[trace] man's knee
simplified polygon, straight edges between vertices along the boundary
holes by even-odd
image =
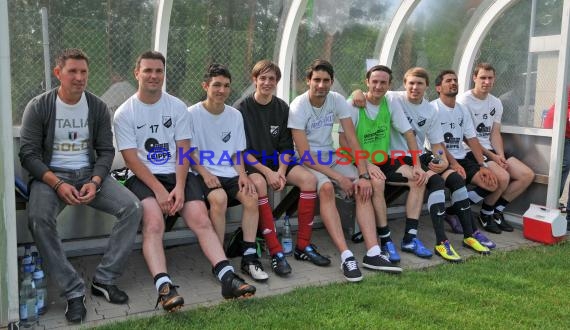
[[[220,188],[221,189],[216,189],[210,192],[207,197],[208,202],[210,205],[210,209],[217,209],[226,208],[227,206],[227,202],[228,200],[227,195],[224,190]]]
[[[252,173],[254,174],[249,175],[250,180],[254,183],[255,187],[259,190],[266,187],[267,185],[267,183],[265,179],[261,174],[257,173]]]
[[[377,194],[382,194],[383,196],[385,189],[385,180],[377,179],[373,179],[372,178],[371,183],[373,189],[373,193],[376,195]]]
[[[327,199],[331,200],[334,199],[335,193],[334,187],[332,183],[330,182],[325,182],[321,187],[318,194],[321,199]]]

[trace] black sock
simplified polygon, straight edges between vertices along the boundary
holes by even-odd
[[[487,215],[487,216],[495,214],[494,213],[494,206],[490,205],[489,205],[484,202],[482,205],[480,213],[483,215]]]
[[[502,197],[500,197],[498,201],[495,203],[494,208],[496,212],[502,212],[509,203],[510,202],[506,200]]]
[[[403,239],[404,244],[409,243],[412,239],[416,238],[417,234],[418,224],[418,220],[416,219],[406,218],[405,229],[405,233]]]
[[[159,278],[160,279],[162,277],[168,277],[170,276],[166,273],[158,273],[158,274],[154,276],[153,280],[154,284],[156,284]]]
[[[385,227],[377,227],[377,234],[380,238],[380,242],[381,246],[385,245],[387,242],[391,242],[392,241],[391,237],[391,233],[388,226],[383,226]]]
[[[432,222],[436,237],[436,241],[438,244],[446,240],[447,240],[444,230],[444,226],[443,221],[445,214],[445,205],[442,203],[436,203],[431,206],[430,210],[430,214]]]

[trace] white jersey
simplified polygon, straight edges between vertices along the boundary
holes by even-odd
[[[391,127],[397,131],[402,134],[412,129],[400,105],[387,102],[388,106],[388,111],[390,112],[391,122]],[[379,112],[379,105],[375,105],[366,100],[365,114],[368,118],[372,119],[376,118]],[[353,106],[352,100],[348,100],[347,102],[350,107],[351,105],[351,118],[353,123],[355,127],[357,127],[360,115],[360,108]],[[340,126],[339,128],[339,133],[344,131]]]
[[[199,153],[200,162],[208,171],[214,175],[222,177],[234,177],[238,175],[231,158],[233,155],[246,149],[246,143],[245,132],[242,115],[238,110],[226,104],[221,114],[213,114],[207,111],[201,101],[188,108],[190,115],[192,133],[194,137],[192,143],[192,147],[196,147]],[[238,159],[242,165],[244,159]]]
[[[178,160],[177,153],[176,141],[187,140],[192,138],[189,121],[189,116],[184,103],[177,98],[162,91],[161,99],[152,105],[141,102],[136,94],[127,99],[116,111],[114,117],[114,129],[118,150],[136,149],[139,158],[149,169],[154,174],[171,174],[176,172],[176,165]]]
[[[424,98],[420,104],[414,104],[408,101],[405,90],[396,92],[388,92],[386,95],[390,104],[396,104],[402,108],[407,119],[415,134],[418,146],[421,149],[427,145],[435,144],[443,142],[443,135],[441,127],[437,121],[437,114],[435,108]],[[391,131],[390,141],[391,150],[398,150],[406,151],[407,156],[412,156],[408,150],[408,146],[404,136],[395,131]]]
[[[50,166],[69,169],[76,169],[88,167],[90,165],[89,156],[89,138],[88,115],[89,111],[85,93],[82,93],[80,101],[75,104],[71,105],[64,103],[58,96],[56,100],[56,114],[53,151]]]
[[[451,108],[444,104],[439,98],[431,102],[431,103],[437,111],[438,118],[443,132],[445,146],[451,155],[456,159],[460,160],[466,158],[467,151],[463,142],[463,138],[467,138],[467,139],[476,137],[475,130],[469,113],[462,104],[456,103],[454,108]]]
[[[476,131],[477,136],[481,145],[487,149],[493,149],[490,140],[491,129],[494,123],[500,124],[501,122],[503,111],[503,107],[501,101],[493,95],[489,94],[487,95],[486,99],[482,100],[478,99],[472,94],[472,90],[470,90],[457,97],[457,102],[460,103],[467,108],[471,115],[472,121]]]
[[[351,118],[351,109],[343,96],[335,92],[329,92],[326,97],[324,104],[319,108],[313,107],[309,101],[308,91],[293,100],[290,105],[290,109],[288,121],[288,128],[301,130],[305,131],[311,152],[325,151],[327,152],[333,150],[333,143],[332,134],[335,117],[339,119]]]

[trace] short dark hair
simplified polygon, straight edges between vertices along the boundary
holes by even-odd
[[[477,76],[480,69],[481,70],[492,71],[494,75],[495,74],[496,76],[496,72],[495,68],[489,63],[487,62],[483,62],[478,64],[477,64],[473,71],[473,76]]]
[[[456,72],[455,71],[450,69],[445,69],[447,70],[442,70],[435,79],[434,84],[435,82],[435,86],[441,86],[442,80],[443,82],[443,77],[448,74],[452,74],[457,76]]]
[[[140,64],[143,59],[156,59],[160,60],[163,64],[164,67],[165,65],[165,58],[163,54],[157,51],[150,50],[144,52],[138,57],[136,61],[135,70],[137,70],[140,68]]]
[[[313,72],[318,71],[326,71],[330,76],[332,81],[333,79],[334,81],[334,71],[333,67],[331,63],[325,60],[321,59],[315,59],[306,70],[306,78],[311,80]]]
[[[86,62],[88,66],[89,64],[89,59],[86,53],[82,50],[78,48],[67,48],[69,49],[65,49],[57,56],[56,61],[56,66],[62,68],[66,65],[65,64],[68,59],[83,60],[87,61]]]
[[[381,71],[385,72],[389,74],[389,82],[392,82],[393,74],[392,76],[392,71],[389,67],[382,65],[375,65],[368,70],[366,74],[366,79],[368,80],[373,72],[377,71]]]
[[[406,72],[404,76],[404,84],[407,80],[407,76],[412,76],[422,78],[426,80],[426,86],[429,86],[429,75],[427,71],[424,68],[420,67],[414,67],[406,71]]]
[[[267,72],[273,71],[276,75],[277,81],[280,81],[281,77],[281,71],[278,65],[269,60],[261,60],[256,63],[253,68],[251,73],[252,77],[252,78],[256,78],[260,75]]]
[[[203,77],[203,82],[208,83],[210,82],[213,77],[219,76],[223,76],[227,78],[231,81],[232,80],[230,71],[227,67],[221,64],[217,63],[212,63],[214,64],[209,65],[206,72]]]

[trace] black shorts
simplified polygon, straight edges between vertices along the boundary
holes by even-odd
[[[477,161],[474,156],[472,152],[470,151],[468,152],[467,153],[466,158],[468,158],[477,163]],[[507,160],[512,157],[513,157],[511,154],[505,151],[504,153],[505,157],[506,161]],[[488,159],[484,154],[483,156],[486,163],[488,160]],[[495,152],[492,148],[490,151],[494,153],[496,153]]]
[[[413,159],[409,156],[405,156],[392,159],[394,158],[387,158],[383,164],[377,164],[382,171],[386,177],[386,184],[395,183],[407,183],[408,179],[401,174],[397,172],[400,167],[404,165],[414,166]],[[423,171],[427,171],[427,167],[421,164]]]
[[[470,184],[474,176],[478,173],[480,169],[480,165],[474,160],[466,157],[467,158],[461,159],[457,159],[457,161],[464,169],[466,174],[465,183]]]
[[[207,188],[203,182],[203,180],[199,180],[196,176],[191,173],[188,173],[184,191],[185,202],[197,200],[205,201],[205,188]],[[125,186],[135,194],[141,201],[149,197],[155,197],[153,191],[143,182],[134,175],[125,182]],[[172,173],[173,174],[156,174],[155,176],[158,180],[165,188],[169,193],[173,190],[176,184],[176,174]]]
[[[223,177],[217,176],[218,180],[219,180],[222,187],[226,193],[228,198],[228,205],[232,205],[231,201],[235,199],[239,190],[239,176],[233,177]],[[208,196],[213,190],[220,189],[218,188],[208,188],[204,182],[202,175],[197,175],[197,179],[198,177],[200,182],[201,181],[205,188],[205,195]]]
[[[246,172],[249,174],[258,173],[262,174],[256,168],[251,165],[247,164],[245,164],[245,166]],[[285,176],[287,176],[292,169],[293,168],[298,165],[296,162],[291,161],[287,166]],[[277,171],[278,170],[278,166],[273,165],[267,166],[269,165],[265,165],[273,171]]]

